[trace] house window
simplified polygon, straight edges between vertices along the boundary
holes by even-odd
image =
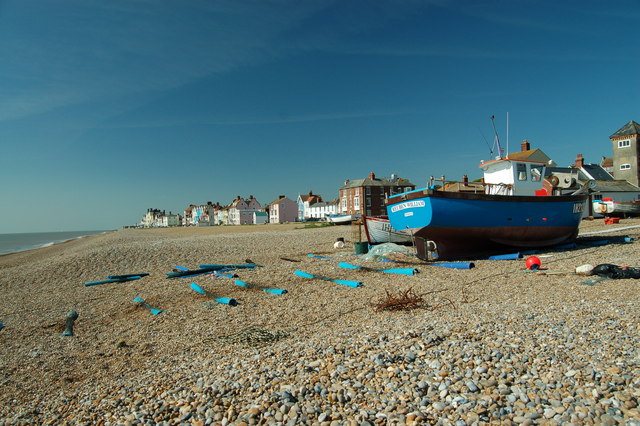
[[[365,190],[366,191],[366,195],[370,195],[371,193],[371,187],[367,186]]]
[[[371,198],[366,198],[366,207],[371,207]]]
[[[621,164],[620,166],[620,170],[627,170],[631,169],[631,165],[629,164]]]
[[[517,167],[516,171],[517,171],[516,175],[518,180],[521,181],[527,181],[526,164],[518,163],[517,162]]]
[[[353,200],[354,204],[354,209],[360,209],[360,201],[359,196],[355,196]]]
[[[630,140],[621,140],[619,141],[618,142],[618,148],[630,147]]]
[[[342,200],[342,210],[345,211],[347,210],[347,200],[348,199],[344,198]]]
[[[385,191],[384,187],[379,187],[380,196],[381,195],[383,195]]]

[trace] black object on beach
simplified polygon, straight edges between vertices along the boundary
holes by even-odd
[[[115,275],[109,276],[107,280],[98,281],[86,283],[83,285],[88,286],[100,285],[103,284],[117,282],[124,282],[126,281],[137,280],[150,274],[146,273],[141,273],[139,274]]]
[[[591,274],[602,276],[613,279],[617,279],[632,278],[636,279],[640,278],[640,267],[621,267],[617,265],[609,264],[601,264],[594,267]]]
[[[73,336],[73,328],[75,320],[78,318],[78,314],[76,310],[72,310],[67,313],[66,317],[65,330],[63,331],[62,336]]]
[[[174,272],[166,273],[167,278],[179,278],[200,275],[208,273],[225,269],[249,268],[253,268],[259,265],[255,264],[249,264],[245,265],[200,265],[200,269],[186,270],[180,270],[176,271],[174,268]]]

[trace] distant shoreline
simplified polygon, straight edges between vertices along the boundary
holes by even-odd
[[[103,235],[117,230],[105,230],[103,231],[77,231],[79,233],[86,232],[89,234],[80,235],[60,240],[49,241],[45,243],[36,243],[26,248],[21,248],[5,253],[0,253],[0,257],[39,250],[49,248],[70,242],[76,240],[97,235]],[[50,234],[55,234],[58,232],[44,232],[42,233],[16,233],[15,235],[27,235]],[[15,234],[0,234],[1,235],[13,235]],[[68,233],[73,233],[75,231],[71,231]],[[64,231],[59,233],[65,233]]]

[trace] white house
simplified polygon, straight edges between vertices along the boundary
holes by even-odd
[[[141,226],[146,228],[157,227],[163,227],[178,226],[180,222],[180,218],[179,215],[175,215],[170,212],[167,215],[165,212],[158,209],[151,209],[151,207],[143,217],[140,224]]]
[[[330,202],[320,202],[310,205],[307,211],[308,217],[321,219],[325,218],[329,215],[334,214],[338,214],[339,205],[339,201],[340,200],[336,199]]]

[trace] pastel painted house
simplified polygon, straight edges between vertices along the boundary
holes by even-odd
[[[284,195],[280,195],[279,198],[271,202],[268,206],[268,219],[269,223],[280,223],[295,222],[298,215],[298,204],[294,201]]]
[[[258,201],[251,195],[247,200],[243,199],[239,196],[230,204],[228,211],[228,224],[233,225],[253,224],[255,219],[254,213],[262,211],[262,207]]]
[[[323,201],[321,196],[313,194],[310,190],[309,193],[304,195],[298,195],[297,201],[298,213],[297,219],[300,221],[311,218],[309,210],[310,206],[316,203]]]

